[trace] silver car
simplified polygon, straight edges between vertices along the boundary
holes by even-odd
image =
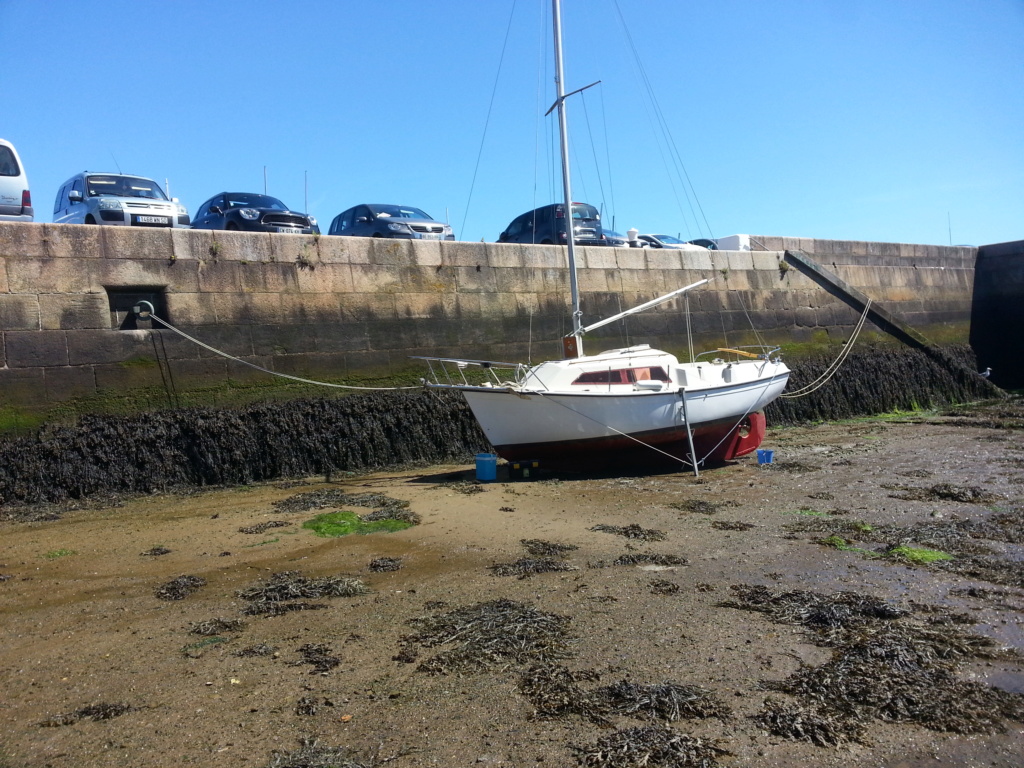
[[[190,219],[186,208],[178,202],[177,198],[169,199],[157,182],[144,177],[110,173],[95,173],[86,171],[72,177],[63,184],[56,197],[53,214],[54,223],[96,224],[149,227],[169,227],[186,228],[190,226]]]

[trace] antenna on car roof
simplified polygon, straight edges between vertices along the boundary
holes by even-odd
[[[112,151],[110,153],[115,165],[117,168],[119,174],[121,174],[122,173],[119,165]]]

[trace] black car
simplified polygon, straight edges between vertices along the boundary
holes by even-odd
[[[411,206],[388,204],[361,204],[348,209],[334,218],[329,229],[328,235],[364,237],[439,240],[455,240],[451,225],[436,221],[420,209]]]
[[[215,229],[296,234],[320,234],[315,218],[304,213],[292,211],[281,201],[271,196],[252,193],[239,193],[221,192],[203,203],[193,218],[192,229]]]
[[[522,243],[565,244],[567,240],[567,221],[564,204],[550,204],[525,213],[515,218],[499,236],[498,243]],[[605,240],[598,210],[591,205],[573,202],[571,218],[575,244],[584,245],[605,245]]]

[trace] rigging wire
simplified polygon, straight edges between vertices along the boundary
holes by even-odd
[[[512,22],[515,12],[516,0],[513,1],[498,64],[488,108],[472,178],[464,216],[459,232],[459,237],[461,241],[469,213],[470,206],[475,185],[480,166],[484,146],[497,92],[498,84],[512,27]]]
[[[681,156],[664,114],[642,61],[638,49],[623,15],[618,0],[612,0],[633,58],[634,71],[638,73],[645,94],[650,103],[644,102],[650,121],[652,109],[662,136],[655,134],[659,149],[664,160],[663,140],[668,149],[674,167],[680,178],[682,189],[695,224],[699,233],[706,231],[713,237],[712,231]],[[670,182],[681,213],[686,218],[674,181],[670,174]],[[701,227],[702,219],[706,230]]]
[[[849,355],[867,319],[872,302],[869,298],[863,312],[850,338],[846,343],[841,353],[816,380],[795,391],[780,395],[780,399],[793,399],[806,396],[816,391],[826,384],[833,377]]]

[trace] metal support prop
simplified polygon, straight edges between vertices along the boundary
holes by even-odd
[[[684,424],[686,428],[691,460],[692,465],[695,477],[699,477],[699,472],[698,461],[695,452],[691,427],[688,419],[685,394],[685,388],[680,387],[679,392],[681,400]]]

